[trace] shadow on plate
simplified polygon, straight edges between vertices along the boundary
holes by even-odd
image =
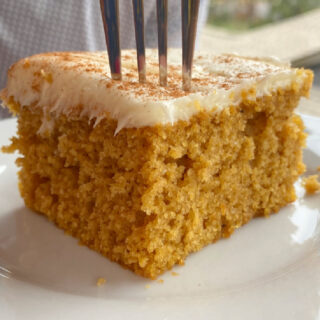
[[[0,218],[0,275],[16,279],[46,288],[73,294],[94,296],[98,295],[96,284],[98,277],[106,278],[108,287],[112,288],[113,294],[117,295],[117,290],[123,290],[122,286],[129,290],[137,285],[144,287],[148,280],[139,277],[84,246],[80,246],[75,238],[67,235],[61,230],[56,227],[43,216],[34,213],[23,207]]]
[[[320,173],[317,171],[317,169],[320,165],[320,156],[316,153],[313,151],[309,149],[305,149],[303,152],[303,161],[305,164],[307,169],[305,173],[307,175]]]

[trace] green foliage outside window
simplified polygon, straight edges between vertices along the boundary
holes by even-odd
[[[281,20],[287,18],[309,11],[316,8],[320,8],[320,0],[210,0],[210,5],[208,21],[208,25],[223,27],[233,31],[238,31],[245,30]]]

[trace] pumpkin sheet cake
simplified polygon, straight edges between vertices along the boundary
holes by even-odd
[[[11,145],[3,148],[7,152],[18,150],[19,187],[26,206],[41,214],[94,250],[142,276],[154,278],[177,264],[182,264],[188,255],[221,238],[228,237],[238,228],[258,216],[267,216],[296,199],[293,183],[303,171],[302,154],[305,138],[302,120],[293,112],[302,96],[308,96],[312,81],[312,71],[297,69],[273,59],[259,59],[227,54],[222,55],[196,54],[194,61],[192,87],[188,92],[182,90],[181,77],[181,50],[170,50],[168,60],[168,87],[159,87],[158,58],[156,50],[147,50],[147,83],[139,83],[136,65],[136,51],[122,51],[122,81],[111,80],[107,52],[68,52],[40,54],[20,60],[9,69],[7,87],[0,92],[3,104],[18,116],[17,136],[13,137]]]

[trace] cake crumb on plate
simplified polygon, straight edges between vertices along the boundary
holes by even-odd
[[[173,271],[172,273],[171,271],[171,275],[174,276],[178,276],[180,274],[178,273]]]
[[[98,279],[96,283],[96,284],[98,287],[102,286],[106,283],[106,279],[102,277],[98,278]]]
[[[318,191],[320,190],[320,184],[318,180],[318,175],[311,175],[309,176],[304,178],[302,182],[305,189],[308,195],[309,194],[314,194]]]

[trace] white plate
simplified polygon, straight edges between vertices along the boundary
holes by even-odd
[[[320,319],[319,299],[320,295],[320,243],[319,239],[320,195],[306,196],[298,181],[297,188],[299,199],[268,219],[258,218],[238,230],[228,239],[220,241],[189,257],[185,266],[173,268],[179,275],[174,277],[169,271],[160,278],[164,280],[163,284],[138,277],[83,246],[79,246],[76,239],[66,235],[43,217],[32,212],[26,208],[18,193],[16,171],[14,163],[15,156],[0,154],[0,318],[5,320],[18,319],[30,320],[43,319],[188,319],[282,319]],[[320,164],[320,118],[304,117],[309,136],[304,158],[308,168],[307,174],[314,173]],[[0,122],[0,145],[6,144],[15,131],[16,123],[14,119]],[[104,286],[96,287],[98,277],[103,277],[108,281]]]

